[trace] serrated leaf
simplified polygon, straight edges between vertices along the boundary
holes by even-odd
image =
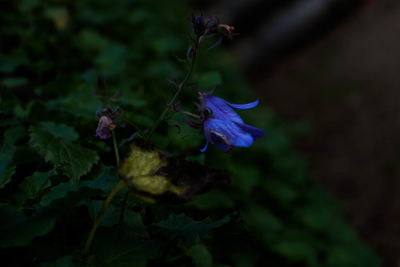
[[[4,204],[0,206],[0,230],[1,234],[0,243],[0,247],[4,248],[9,247],[25,246],[31,242],[35,238],[46,234],[53,229],[55,223],[54,219],[41,218],[38,214],[34,214],[31,216],[25,216],[20,209]]]
[[[44,130],[45,130],[51,134],[55,137],[59,137],[63,139],[64,141],[71,142],[77,141],[79,137],[79,134],[71,127],[64,124],[56,124],[53,122],[42,122],[41,124],[40,122],[40,127]]]
[[[87,173],[91,169],[92,165],[98,161],[98,157],[97,153],[89,149],[73,144],[67,144],[60,142],[58,147],[58,151],[54,150],[50,151],[52,152],[49,156],[49,161],[54,162],[56,166],[61,168],[63,174],[73,179],[77,180],[83,175]]]
[[[19,186],[21,196],[20,200],[25,200],[32,199],[38,197],[38,193],[43,190],[49,187],[51,184],[49,177],[54,173],[53,171],[49,171],[47,172],[36,172],[31,176],[26,178]]]
[[[0,188],[2,188],[7,184],[10,182],[12,176],[15,172],[15,165],[10,165],[15,149],[15,146],[12,145],[6,142],[2,142],[1,144],[0,142]]]
[[[188,242],[193,242],[197,236],[202,236],[209,233],[213,229],[222,226],[230,221],[230,217],[226,216],[219,220],[213,222],[208,219],[201,221],[196,221],[189,217],[183,214],[177,215],[173,214],[167,219],[153,225],[157,227],[166,230],[165,233],[170,239],[180,238],[178,237],[184,238]]]
[[[75,180],[79,179],[83,175],[87,173],[98,160],[98,156],[96,152],[78,145],[67,142],[77,137],[70,132],[66,134],[58,133],[61,128],[66,128],[58,126],[50,129],[57,136],[55,136],[50,132],[41,128],[40,126],[34,126],[30,128],[30,142],[34,148],[36,148],[41,155],[43,155],[46,161],[53,163],[56,169],[61,171],[61,173]],[[62,139],[63,136],[66,140]]]

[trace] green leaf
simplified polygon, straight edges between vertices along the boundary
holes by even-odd
[[[142,216],[138,213],[132,210],[127,209],[125,212],[124,220],[125,230],[126,231],[134,235],[136,235],[146,237],[147,233],[146,228],[143,222]]]
[[[117,45],[114,45],[108,49],[104,50],[95,61],[97,64],[100,70],[106,75],[114,75],[122,71],[125,66],[126,58],[126,52],[127,54],[125,47]]]
[[[40,127],[44,130],[45,130],[51,134],[55,137],[59,137],[63,139],[64,141],[71,142],[77,141],[79,137],[79,135],[73,128],[68,126],[64,124],[56,124],[53,122],[42,122],[41,124],[40,122]]]
[[[47,262],[40,265],[40,267],[83,267],[88,266],[84,263],[84,259],[79,255],[66,255],[68,256],[63,256],[52,262]]]
[[[95,111],[101,107],[102,105],[101,101],[95,96],[95,89],[86,83],[82,83],[77,86],[76,90],[71,92],[68,96],[47,102],[48,107],[55,110],[60,111],[66,112],[72,115],[81,119],[83,118],[89,120],[93,120]]]
[[[195,244],[186,250],[186,254],[191,257],[191,258],[195,267],[209,267],[213,266],[213,261],[212,256],[210,252],[207,247],[203,244]]]
[[[76,40],[80,46],[84,49],[96,51],[106,50],[105,49],[110,46],[110,41],[108,40],[97,32],[95,30],[91,29],[84,28],[77,36]]]
[[[189,206],[194,206],[199,209],[202,210],[207,210],[221,208],[233,208],[235,204],[234,201],[228,193],[221,191],[217,189],[214,189],[204,194],[196,196],[195,200],[192,201],[187,204]]]
[[[28,83],[28,79],[21,77],[12,77],[14,78],[10,78],[4,79],[2,83],[5,87],[12,88],[27,84]]]
[[[79,185],[82,187],[88,187],[88,188],[101,190],[104,192],[110,192],[115,186],[119,181],[119,177],[117,171],[115,167],[101,165],[99,173],[95,176],[96,178],[92,180],[86,181],[81,181]]]
[[[119,220],[120,210],[115,207],[114,205],[110,204],[107,208],[104,214],[100,223],[101,227],[102,226],[110,227],[118,223]],[[86,205],[88,209],[89,214],[93,221],[97,218],[101,209],[103,205],[104,201],[100,200],[95,200],[93,201],[86,201]]]
[[[270,196],[274,198],[278,201],[284,203],[289,203],[298,197],[298,193],[295,189],[290,187],[290,185],[278,179],[268,178],[270,179],[265,179],[265,180],[262,185],[262,187]]]
[[[208,219],[201,221],[196,221],[189,217],[183,214],[176,215],[172,213],[169,218],[153,225],[159,228],[166,230],[165,233],[170,239],[183,238],[188,242],[193,242],[197,236],[202,236],[209,233],[213,229],[222,226],[230,221],[230,217],[226,216],[220,220],[212,222]]]
[[[10,144],[14,144],[20,139],[26,136],[27,133],[25,127],[21,126],[23,125],[17,125],[19,126],[15,126],[8,129],[4,132],[4,140],[6,140],[6,142]]]
[[[15,207],[10,206],[5,204],[0,204],[0,230],[1,234],[0,243],[1,248],[10,247],[23,246],[27,245],[35,238],[46,234],[53,229],[55,223],[54,219],[41,218],[38,214],[34,214],[31,216],[25,216],[22,211]]]
[[[248,209],[242,212],[244,220],[252,229],[256,233],[258,233],[259,237],[262,240],[268,243],[271,239],[276,236],[277,232],[283,229],[283,225],[281,221],[272,213],[267,209],[263,207],[253,204],[249,205]]]
[[[65,198],[70,192],[74,192],[78,190],[78,186],[71,182],[66,182],[68,183],[62,183],[52,188],[48,193],[43,196],[39,205],[40,206],[47,206],[53,202],[55,200]]]
[[[10,165],[15,149],[15,146],[5,141],[3,141],[0,145],[0,188],[2,188],[11,181],[11,177],[15,172],[15,165]]]
[[[47,171],[49,172],[36,172],[31,176],[26,178],[19,186],[20,192],[18,193],[22,194],[21,198],[23,198],[20,200],[25,200],[32,199],[38,197],[39,192],[51,186],[51,183],[49,177],[55,172],[51,171]]]
[[[91,250],[94,254],[89,259],[89,264],[92,266],[117,267],[129,267],[133,266],[138,267],[145,267],[148,259],[154,258],[158,255],[159,245],[157,242],[150,240],[140,240],[133,238],[128,234],[116,231],[116,229],[111,229],[113,232],[100,232],[96,235],[96,239],[93,245],[93,249]]]
[[[306,262],[308,266],[312,267],[313,266],[317,266],[317,257],[316,252],[312,246],[306,242],[301,240],[296,241],[282,241],[272,246],[272,249],[280,254],[285,257],[295,262]]]
[[[26,107],[25,110],[22,106],[18,104],[16,105],[15,105],[13,110],[14,114],[17,118],[24,119],[26,119],[28,117],[30,110],[31,105]]]
[[[337,246],[328,248],[328,253],[325,266],[330,267],[342,266],[345,267],[375,267],[382,266],[379,258],[372,253],[372,251],[364,247],[360,244],[348,246],[339,246],[337,243]]]
[[[6,73],[8,74],[12,73],[15,69],[17,67],[22,64],[24,60],[20,58],[16,58],[10,57],[8,54],[7,56],[2,54],[0,54],[0,72]]]
[[[232,186],[236,187],[239,190],[243,192],[243,194],[247,195],[251,194],[252,190],[260,183],[260,176],[261,176],[258,169],[254,168],[255,167],[251,165],[237,164],[230,164],[228,167],[232,177],[234,177],[234,178],[232,182]]]
[[[43,129],[39,126],[32,126],[30,129],[30,142],[33,147],[37,149],[40,154],[44,156],[45,160],[54,164],[57,170],[61,170],[61,173],[75,180],[79,179],[83,175],[87,173],[91,169],[92,165],[98,161],[98,157],[97,153],[89,149],[67,142],[75,139],[76,135],[71,131],[64,133],[59,132],[59,130],[66,127],[60,125],[56,127],[50,127],[50,129],[55,135],[46,130]]]

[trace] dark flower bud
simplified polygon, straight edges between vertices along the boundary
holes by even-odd
[[[213,36],[217,36],[218,38],[216,42],[207,49],[211,49],[217,46],[221,43],[224,36],[231,40],[237,35],[234,27],[226,24],[221,24],[219,18],[215,16],[205,17],[202,15],[196,17],[192,15],[192,20],[193,30],[198,39],[198,44],[202,43],[204,39]],[[191,46],[187,53],[187,57],[189,60],[194,57],[195,49]]]
[[[202,15],[195,17],[193,14],[192,17],[192,22],[194,34],[199,37],[203,35],[206,29],[206,25],[204,17]]]
[[[203,37],[209,34],[216,33],[217,31],[217,27],[220,23],[218,17],[214,16],[209,17],[205,17],[201,14],[200,16],[196,16],[192,15],[192,22],[194,34],[199,38]]]
[[[219,18],[216,16],[210,16],[212,17],[205,18],[205,22],[207,30],[207,32],[211,32],[215,31],[216,28],[220,22]]]

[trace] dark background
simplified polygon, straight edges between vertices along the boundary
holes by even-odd
[[[208,14],[216,14],[236,27],[240,35],[230,48],[255,89],[263,96],[261,101],[275,110],[278,116],[293,121],[307,121],[311,127],[311,133],[297,142],[298,148],[308,156],[314,178],[341,199],[347,219],[357,230],[361,238],[372,246],[383,258],[385,266],[395,266],[399,262],[400,188],[399,176],[400,120],[399,90],[400,86],[400,51],[400,3],[393,1],[291,0],[239,1],[191,1],[192,5]]]

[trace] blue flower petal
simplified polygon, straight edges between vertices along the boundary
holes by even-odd
[[[240,124],[228,120],[214,119],[207,119],[204,123],[204,132],[207,139],[213,144],[222,144],[224,152],[230,146],[247,147],[251,146],[254,140],[251,133],[247,132],[245,127],[239,127]]]
[[[203,100],[204,98],[204,103],[205,107],[211,109],[213,113],[213,116],[218,119],[224,120],[235,121],[233,122],[243,123],[243,121],[240,117],[229,105],[226,101],[218,97],[213,96],[209,95],[204,95]]]
[[[231,153],[233,149],[233,146],[225,144],[226,143],[215,143],[215,146],[221,150],[227,153]]]
[[[261,138],[265,136],[265,132],[260,129],[246,124],[242,124],[236,123],[237,126],[248,133],[253,137],[254,141]]]
[[[206,142],[205,146],[201,149],[200,148],[200,152],[205,152],[207,148],[209,143],[207,139]]]
[[[251,109],[257,106],[259,102],[258,98],[256,101],[246,104],[233,104],[226,101],[225,102],[230,106],[233,108],[243,110]]]

